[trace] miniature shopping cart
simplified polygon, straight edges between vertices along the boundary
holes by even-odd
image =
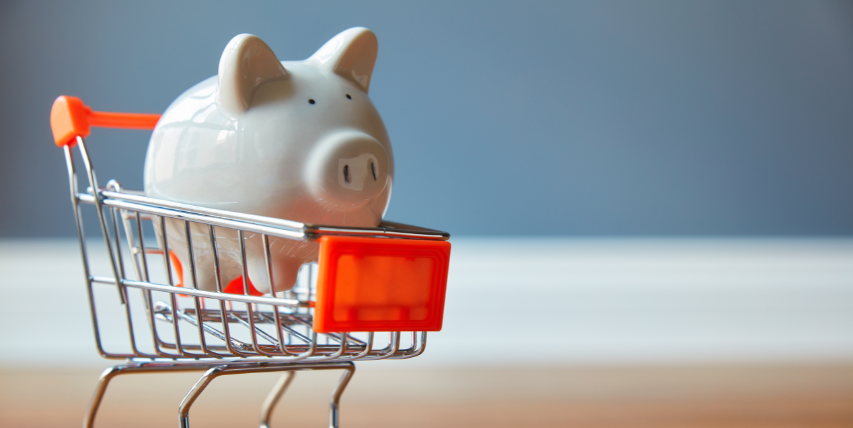
[[[90,428],[110,380],[119,374],[147,372],[205,371],[178,407],[180,427],[188,427],[190,406],[214,378],[224,375],[280,371],[284,373],[262,405],[260,427],[268,427],[272,411],[293,378],[295,371],[339,369],[345,370],[330,400],[330,427],[339,427],[339,400],[355,369],[353,361],[412,358],[424,353],[427,331],[441,330],[450,248],[448,233],[388,222],[376,228],[349,228],[317,225],[201,207],[146,197],[141,192],[125,190],[113,179],[100,188],[85,139],[91,126],[144,129],[153,129],[160,115],[94,112],[75,97],[58,97],[50,116],[55,141],[65,154],[96,346],[103,358],[127,360],[103,372],[83,425]],[[240,241],[261,235],[270,283],[273,284],[269,239],[318,240],[320,247],[319,262],[304,266],[293,290],[258,296],[250,292],[245,245],[241,244],[242,286],[238,293],[227,292],[220,270],[216,234],[224,228],[237,231]],[[205,227],[212,250],[216,291],[206,291],[194,286],[196,268],[190,227]],[[86,205],[93,207],[99,224],[109,268],[108,275],[93,274],[95,252],[88,249],[97,243],[84,230]],[[167,240],[165,222],[182,221],[187,241]],[[77,146],[89,186],[80,190],[72,147]],[[186,241],[189,265],[183,267],[168,244]],[[125,344],[123,348],[103,339],[105,334],[117,332]],[[188,271],[193,283],[180,286],[181,271]]]

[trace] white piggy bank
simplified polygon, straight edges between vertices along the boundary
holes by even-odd
[[[272,50],[258,37],[246,34],[235,36],[226,47],[219,62],[218,74],[192,87],[176,99],[163,114],[152,135],[145,162],[145,193],[151,197],[208,207],[317,224],[368,227],[376,227],[382,219],[390,197],[393,178],[393,154],[385,126],[367,94],[377,52],[376,36],[367,28],[353,28],[336,35],[307,60],[279,62]],[[266,267],[261,237],[246,233],[248,277],[259,292],[282,291],[293,287],[300,265],[317,259],[318,244],[271,237],[272,285]],[[215,290],[213,256],[207,225],[192,224],[191,235],[199,289]],[[236,230],[215,228],[223,287],[241,275],[240,248]],[[166,230],[170,248],[183,264],[184,284],[192,285],[184,221],[168,220]]]

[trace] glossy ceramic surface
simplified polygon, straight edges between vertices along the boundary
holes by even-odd
[[[219,74],[196,85],[177,98],[163,115],[152,135],[145,162],[145,191],[148,196],[191,204],[318,224],[377,227],[388,205],[393,181],[393,154],[385,126],[367,94],[377,51],[376,36],[367,28],[352,28],[337,35],[306,60],[279,62],[272,50],[258,37],[246,34],[236,36],[226,47],[219,62]],[[317,245],[312,243],[272,238],[274,290],[290,289],[301,264],[317,259]],[[191,226],[199,288],[214,289],[211,244],[206,228]],[[228,256],[239,253],[239,241],[233,231],[217,228],[217,244],[223,262],[223,283],[239,276],[239,262]],[[249,256],[249,277],[259,291],[271,291],[259,236],[246,239]],[[183,222],[167,223],[168,240],[177,244],[186,240]],[[177,254],[184,265],[188,265],[187,254]]]

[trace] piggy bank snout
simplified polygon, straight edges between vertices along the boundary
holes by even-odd
[[[320,200],[336,204],[357,207],[369,202],[382,193],[388,183],[390,166],[387,152],[376,139],[364,133],[356,131],[342,131],[326,136],[313,150],[306,165],[306,183],[311,193]]]

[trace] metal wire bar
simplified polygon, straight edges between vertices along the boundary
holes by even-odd
[[[125,304],[125,297],[119,281],[120,276],[116,265],[116,261],[110,241],[110,237],[103,212],[102,196],[98,190],[93,195],[93,202],[96,208],[106,248],[108,252],[113,272],[116,279],[116,286],[121,303]],[[95,172],[83,138],[78,136],[76,138],[78,147],[86,170],[90,185],[93,189],[98,189]]]
[[[159,217],[160,223],[160,228],[159,232],[162,242],[164,266],[167,278],[166,279],[169,286],[174,288],[173,278],[170,249],[170,245],[168,241],[168,237],[167,226],[165,217]],[[184,352],[181,346],[181,340],[178,322],[173,322],[172,324],[174,337],[174,343],[179,354],[186,357],[187,356]],[[172,318],[177,320],[177,311],[176,313],[177,304],[176,295],[170,292],[169,297],[171,301]]]
[[[193,288],[200,289],[196,272],[196,267],[190,225],[189,221],[184,221],[185,231],[185,235],[187,250],[187,258],[190,263],[190,275]],[[202,350],[205,354],[208,354],[208,350],[206,345],[203,322],[196,323],[197,327],[199,344]],[[199,296],[193,296],[192,298],[197,313],[201,313],[200,300]]]
[[[143,296],[150,331],[152,338],[152,345],[158,357],[177,358],[178,356],[167,353],[162,350],[163,342],[159,335],[155,318],[154,307],[151,290],[147,289],[141,289]],[[145,249],[143,229],[139,211],[135,213],[136,221],[137,234],[139,241],[139,257],[142,263],[141,271],[142,275],[141,281],[149,282],[149,271],[147,259],[147,255]]]
[[[232,345],[232,340],[230,327],[228,322],[229,316],[227,311],[231,301],[219,300],[221,316],[221,321],[226,340],[225,343],[228,350],[234,355],[244,357],[250,354],[237,351]],[[213,225],[209,225],[209,235],[211,242],[214,264],[215,285],[219,294],[223,292],[221,276],[221,267],[217,244],[216,240],[215,229]]]
[[[359,227],[344,227],[306,224],[287,220],[219,210],[157,199],[124,192],[113,192],[103,190],[98,192],[103,199],[101,203],[106,206],[111,206],[158,215],[207,223],[251,232],[302,240],[307,239],[314,239],[324,235],[335,235],[443,240],[449,239],[449,233],[398,223],[384,221],[377,228]],[[96,203],[92,194],[84,193],[77,195],[81,202]]]
[[[309,307],[308,303],[304,301],[257,296],[249,296],[237,295],[186,288],[180,288],[173,285],[169,285],[125,279],[119,281],[123,286],[149,289],[155,291],[160,291],[172,294],[181,294],[219,300],[246,303],[265,304],[286,307]],[[106,284],[114,284],[115,280],[111,277],[99,276],[91,276],[92,282]]]
[[[262,234],[262,243],[266,270],[270,287],[271,294],[275,295],[275,286],[269,240],[269,236],[265,234]],[[289,355],[284,345],[284,330],[282,327],[282,323],[280,313],[276,306],[272,306],[275,319],[276,333],[280,350],[282,354]],[[262,426],[264,423],[264,418],[262,415]]]
[[[121,235],[119,231],[119,225],[116,216],[116,208],[109,208],[113,227],[113,236],[115,236],[115,245],[116,257],[118,261],[119,272],[122,279],[126,278],[120,241]],[[132,351],[137,357],[153,357],[153,356],[141,353],[137,348],[135,335],[133,325],[131,310],[131,306],[126,300],[124,306],[125,317],[129,343]],[[124,287],[122,287],[123,293],[125,300],[129,299],[129,295]],[[109,186],[113,184],[112,180],[108,185]]]
[[[244,295],[251,295],[247,263],[247,255],[245,243],[245,236],[243,230],[239,230],[238,234],[240,253],[240,258],[242,278],[243,292]],[[248,325],[254,350],[261,355],[265,353],[259,349],[256,331],[256,328],[254,322],[254,309],[252,304],[247,303],[246,305],[248,314]]]

